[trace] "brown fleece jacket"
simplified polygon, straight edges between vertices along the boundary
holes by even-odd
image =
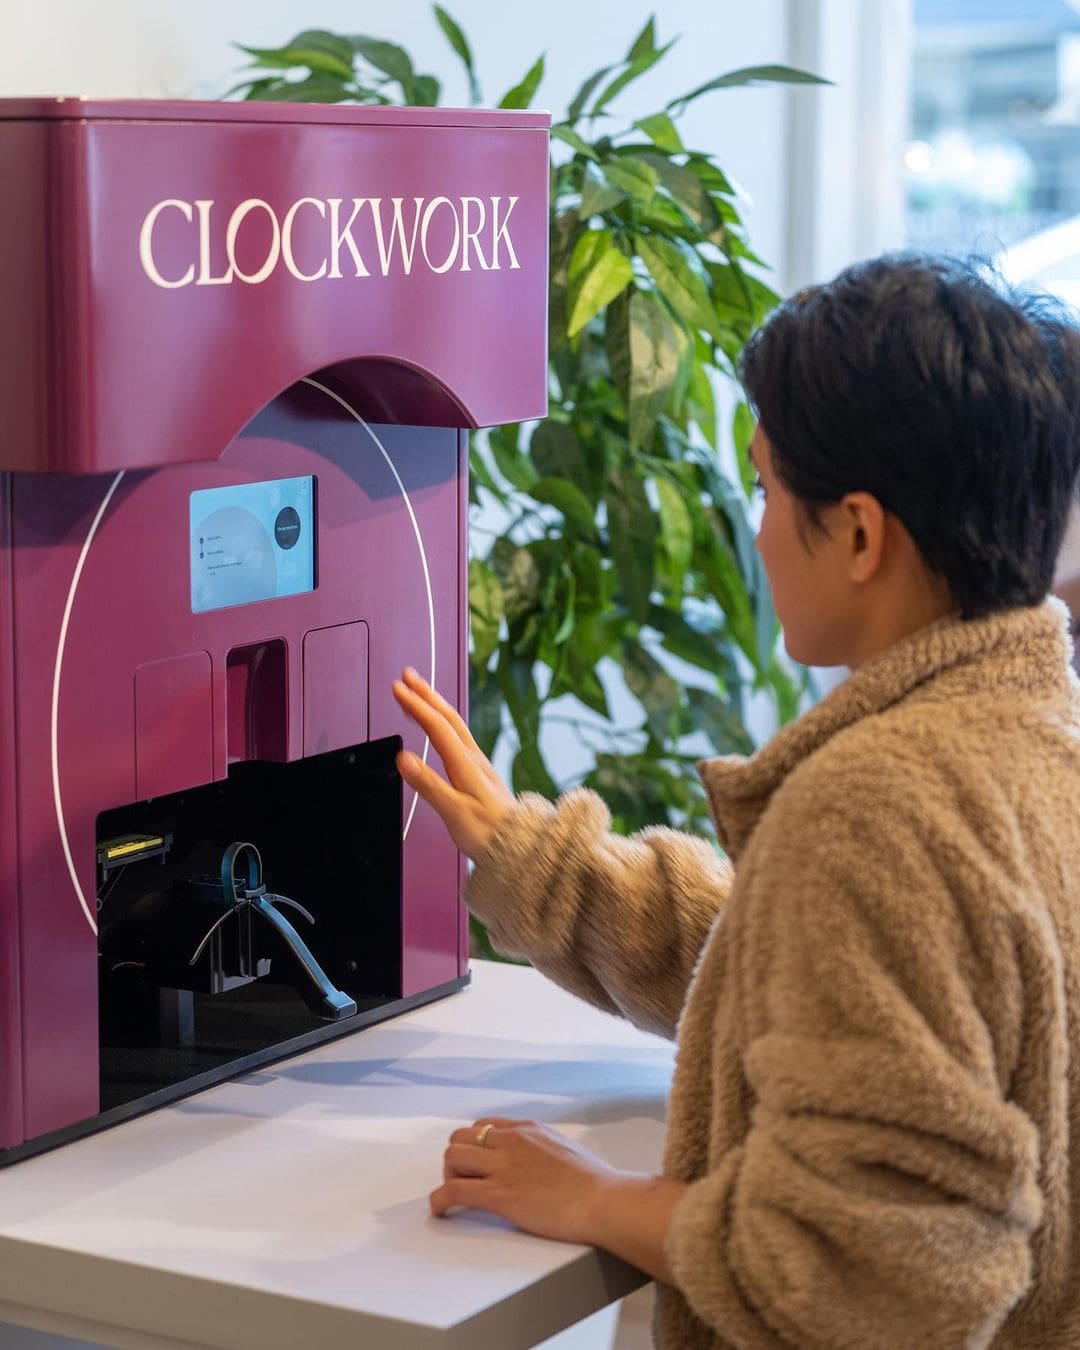
[[[1071,670],[1065,609],[1053,601],[976,621],[944,620],[909,637],[868,663],[751,759],[719,759],[700,765],[728,865],[708,844],[660,827],[628,839],[610,835],[605,806],[587,791],[568,792],[556,805],[522,796],[473,874],[465,898],[503,950],[527,956],[548,976],[597,1005],[679,1039],[663,1172],[691,1184],[675,1213],[665,1247],[677,1288],[659,1288],[656,1336],[664,1350],[735,1347],[751,1350],[939,1350],[1080,1347],[1080,686]]]

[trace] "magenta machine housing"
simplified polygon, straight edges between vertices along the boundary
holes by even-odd
[[[391,679],[412,663],[459,708],[467,703],[467,430],[546,414],[547,116],[529,113],[45,99],[0,102],[0,398],[5,424],[0,447],[0,1164],[31,1154],[460,988],[468,979],[467,921],[459,898],[463,863],[434,813],[400,782],[393,758],[402,745],[431,758],[430,746],[392,701]]]

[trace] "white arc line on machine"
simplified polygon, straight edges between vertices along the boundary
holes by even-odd
[[[108,507],[124,475],[120,470],[111,482],[93,519],[79,554],[69,587],[60,627],[53,673],[50,728],[51,774],[57,824],[67,869],[82,911],[93,934],[97,936],[98,926],[80,883],[70,847],[60,789],[58,735],[59,697],[62,668],[69,625],[76,594],[91,546]],[[419,524],[412,504],[398,471],[385,447],[366,421],[339,394],[306,376],[302,381],[334,400],[364,429],[381,453],[394,478],[405,504],[415,536],[425,583],[429,620],[430,662],[430,682],[434,687],[436,674],[434,602],[428,563]],[[407,838],[418,801],[418,794],[414,792],[402,836],[403,841]],[[426,765],[431,741],[425,736],[422,760]]]
[[[433,595],[427,558],[418,521],[407,491],[388,451],[366,421],[337,393],[308,376],[301,381],[327,395],[344,408],[365,431],[380,451],[395,480],[404,502],[415,536],[425,583],[429,620],[430,660],[430,684],[435,687],[435,617]],[[415,790],[402,835],[403,842],[407,838],[419,798]],[[422,760],[426,765],[430,747],[430,740],[425,736]]]
[[[67,868],[80,905],[92,932],[96,937],[98,930],[96,918],[88,903],[78,878],[71,851],[63,809],[59,779],[58,731],[59,696],[62,664],[70,619],[77,589],[92,542],[112,498],[124,475],[124,471],[119,471],[113,479],[94,517],[79,555],[69,589],[60,627],[53,676],[51,710],[51,774],[57,823]]]

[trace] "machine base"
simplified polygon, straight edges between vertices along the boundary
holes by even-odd
[[[438,1000],[467,986],[472,976],[468,974],[409,997],[385,1000],[338,1023],[332,1023],[225,1063],[192,1077],[113,1107],[73,1124],[0,1151],[0,1167],[4,1167],[121,1123],[246,1072],[303,1052],[321,1043],[360,1031],[366,1027]]]

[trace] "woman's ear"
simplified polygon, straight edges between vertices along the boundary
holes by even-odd
[[[875,497],[865,492],[848,493],[838,504],[842,513],[843,531],[850,579],[857,584],[864,584],[872,580],[880,570],[885,549],[888,524],[884,509]]]

